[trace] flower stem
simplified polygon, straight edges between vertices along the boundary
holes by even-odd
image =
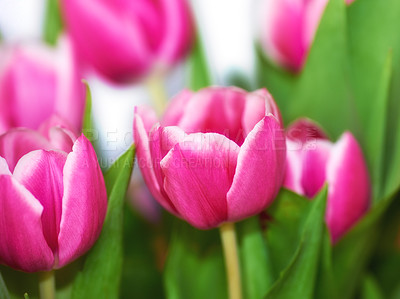
[[[158,116],[161,116],[165,109],[167,104],[167,99],[168,97],[165,88],[164,82],[164,78],[165,78],[162,72],[154,72],[154,74],[150,75],[146,82],[148,90],[149,90],[152,102]]]
[[[39,284],[40,298],[43,299],[55,299],[55,277],[53,269],[52,271],[39,273]]]
[[[221,225],[220,228],[220,232],[224,254],[226,267],[229,296],[230,299],[241,299],[242,297],[241,286],[240,271],[238,255],[237,247],[236,234],[235,230],[234,223],[229,222]]]

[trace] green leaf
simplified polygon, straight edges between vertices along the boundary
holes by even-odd
[[[108,196],[108,210],[101,234],[98,240],[86,258],[83,270],[77,276],[73,286],[72,294],[72,298],[118,298],[122,267],[123,254],[122,250],[123,220],[123,210],[125,195],[130,179],[132,171],[135,153],[135,149],[133,145],[116,161],[106,173],[105,178]]]
[[[290,263],[282,273],[279,279],[266,294],[265,298],[286,298],[290,299],[297,298],[313,298],[313,293],[315,286],[317,273],[322,245],[324,226],[324,219],[327,194],[327,188],[324,188],[312,202],[312,207],[306,219],[302,232],[300,243]]]
[[[379,147],[382,136],[372,136],[364,129],[372,126],[385,126],[384,163],[383,175],[380,179],[385,183],[377,198],[388,197],[393,194],[400,184],[400,85],[396,82],[400,82],[400,38],[397,30],[400,26],[400,2],[396,0],[378,1],[370,0],[354,1],[348,10],[348,18],[349,50],[351,57],[352,81],[354,89],[355,101],[361,124],[359,131],[362,138],[363,144],[377,142]],[[391,53],[392,66],[391,73],[393,85],[386,87],[390,90],[384,90],[385,85],[384,78],[377,79],[377,74],[384,74],[388,67],[388,53]],[[381,109],[375,110],[379,101],[383,101],[382,97],[384,93],[388,94],[388,99],[384,103],[388,108],[384,116]],[[372,152],[367,154],[371,161],[376,153]],[[380,173],[376,172],[373,177],[377,178]],[[381,159],[380,155],[377,159]]]
[[[343,0],[331,0],[328,3],[322,18],[318,29],[305,66],[295,87],[289,104],[289,121],[305,116],[312,118],[321,124],[334,139],[338,137],[345,130],[355,126],[352,122],[353,118],[351,115],[352,108],[347,76],[348,59],[346,37],[346,15],[345,4]]]
[[[376,246],[381,224],[380,222],[391,202],[394,199],[392,198],[381,201],[373,207],[374,208],[345,235],[333,249],[333,268],[336,280],[338,291],[339,289],[341,298],[353,298],[356,288],[360,282],[360,278],[372,253]]]
[[[330,239],[328,228],[325,225],[323,235],[322,246],[321,259],[318,271],[315,298],[333,299],[338,298],[338,291],[336,287],[334,273],[333,274],[332,255],[332,245]]]
[[[290,102],[294,87],[298,79],[298,76],[289,72],[284,69],[274,65],[268,60],[264,57],[263,50],[258,45],[256,53],[257,64],[256,62],[257,84],[257,88],[267,88],[274,98],[280,109],[282,116],[285,121],[289,120],[288,109],[291,102]]]
[[[92,141],[94,138],[93,133],[93,129],[92,108],[92,100],[91,91],[88,83],[86,80],[82,80],[82,81],[86,88],[86,103],[83,121],[83,126],[82,130],[85,135],[88,139]]]
[[[260,224],[259,217],[255,215],[255,217],[250,218],[236,224],[241,261],[241,272],[245,295],[245,298],[254,299],[262,298],[262,297],[272,285],[273,281],[272,265],[267,252],[267,249]]]
[[[59,0],[47,0],[46,14],[43,31],[44,39],[47,43],[51,45],[55,45],[57,41],[59,35],[63,28],[61,17],[60,9]]]
[[[188,298],[195,299],[223,299],[227,298],[225,271],[222,253],[221,243],[217,229],[206,231],[200,231],[177,219],[176,225],[172,233],[166,265],[164,273],[164,280],[166,297],[170,299],[184,299]]]
[[[210,77],[209,71],[207,67],[207,63],[206,58],[202,44],[201,38],[198,34],[195,41],[193,46],[191,54],[188,61],[188,73],[189,71],[188,77],[189,79],[188,86],[191,90],[196,91],[200,89],[211,85],[212,83]]]
[[[385,143],[385,137],[387,115],[388,103],[388,95],[392,70],[392,57],[391,52],[389,52],[382,72],[381,73],[380,80],[376,80],[379,84],[376,96],[371,98],[369,101],[370,108],[371,110],[368,116],[369,119],[363,130],[364,134],[364,146],[366,157],[370,170],[373,189],[373,198],[375,203],[382,198],[382,187],[384,172],[383,168],[386,144]]]
[[[382,299],[386,298],[383,295],[379,285],[375,278],[370,274],[364,278],[361,298],[364,299]]]
[[[301,228],[303,227],[306,217],[313,203],[308,199],[304,198],[293,192],[282,188],[273,204],[267,209],[267,221],[264,225],[266,228],[265,232],[267,251],[270,258],[274,280],[278,279],[280,272],[288,266],[288,262],[291,260],[297,249],[301,238]]]
[[[10,296],[8,292],[7,288],[1,274],[0,275],[0,298],[5,299],[9,299],[10,297]]]

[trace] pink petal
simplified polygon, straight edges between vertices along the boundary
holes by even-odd
[[[54,257],[52,251],[47,244],[42,229],[42,220],[41,222],[43,208],[30,192],[18,183],[15,179],[8,175],[0,175],[0,192],[1,196],[0,203],[0,233],[1,237],[0,248],[0,261],[8,266],[28,272],[45,271],[51,270],[54,263]]]
[[[150,46],[147,42],[146,35],[137,16],[128,10],[121,12],[115,2],[99,1],[61,0],[62,9],[68,30],[75,43],[79,54],[105,76],[111,80],[118,82],[124,82],[129,81],[142,75],[147,72],[153,58],[153,54]]]
[[[165,175],[164,187],[171,200],[181,217],[197,228],[204,229],[212,228],[227,220],[227,205],[226,196],[233,180],[239,148],[235,143],[223,136],[213,133],[201,134],[203,133],[196,133],[188,136],[174,147],[161,162],[161,167]]]
[[[230,87],[210,87],[201,90],[192,97],[186,107],[178,126],[188,133],[201,132],[205,133],[208,132],[219,133],[226,136],[240,145],[244,140],[242,124],[242,112],[245,106],[245,102],[247,93],[242,89]]]
[[[368,170],[360,147],[355,139],[349,132],[343,134],[339,140],[334,146],[329,160],[327,165],[328,197],[326,219],[331,235],[332,242],[334,243],[356,223],[366,212],[370,204],[371,194]]]
[[[13,175],[16,180],[22,185],[40,202],[43,207],[42,221],[43,227],[43,234],[49,246],[56,255],[58,248],[57,238],[60,229],[61,209],[61,203],[63,191],[63,175],[62,173],[66,158],[66,154],[61,152],[38,150],[29,153],[21,158],[15,168]]]
[[[305,6],[305,1],[301,0],[282,0],[278,1],[272,0],[265,1],[266,5],[262,10],[266,13],[263,17],[264,24],[262,36],[262,44],[268,55],[276,62],[295,71],[299,71],[302,67],[305,59],[308,48],[308,44],[305,43],[303,35]]]
[[[6,159],[7,163],[9,167],[10,171],[14,171],[14,167],[15,167],[19,159],[24,155],[32,151],[40,149],[52,149],[53,147],[42,135],[35,131],[30,130],[20,128],[22,129],[11,129],[6,133],[0,136],[0,156]]]
[[[316,142],[317,139],[329,139],[325,133],[319,125],[313,121],[306,118],[302,118],[297,120],[288,127],[287,132],[287,138],[293,140],[298,141],[303,143],[310,142]]]
[[[56,75],[54,71],[54,66],[51,61],[52,51],[46,47],[33,45],[13,47],[9,62],[1,77],[0,88],[0,103],[2,108],[0,114],[0,118],[4,118],[8,119],[9,127],[26,127],[36,129],[44,119],[48,118],[52,113],[54,109],[54,100],[56,92]]]
[[[143,123],[146,134],[148,135],[155,124],[158,123],[158,119],[155,112],[151,107],[142,105],[144,106],[135,106],[134,111],[135,116],[138,115],[140,116]]]
[[[83,77],[79,70],[77,58],[73,49],[73,45],[71,40],[67,35],[62,35],[59,39],[53,62],[57,77],[57,87],[56,91],[54,112],[70,122],[70,125],[66,127],[75,134],[81,133],[82,123],[86,101],[85,100],[85,87],[82,81]]]
[[[289,139],[286,139],[286,148],[287,152],[286,163],[285,177],[284,181],[283,186],[288,189],[299,194],[304,195],[304,191],[301,180],[302,180],[303,162],[303,150],[301,142],[295,142]]]
[[[184,114],[185,109],[188,103],[193,96],[195,94],[191,91],[186,89],[182,91],[177,95],[170,101],[166,110],[163,117],[162,124],[164,126],[174,126],[178,125],[181,119]]]
[[[6,160],[2,157],[0,155],[0,175],[11,175],[11,173],[7,164]]]
[[[166,209],[171,213],[176,214],[176,210],[171,204],[168,198],[161,191],[161,187],[157,179],[154,171],[152,159],[149,144],[149,139],[141,116],[138,112],[137,106],[135,108],[134,125],[133,127],[134,137],[136,148],[136,160],[147,186],[152,194],[159,203]]]
[[[314,142],[308,142],[303,145],[303,163],[301,184],[303,185],[305,195],[310,198],[314,197],[323,186],[326,180],[326,166],[330,156],[332,148],[332,143],[328,141],[322,140],[318,140]]]
[[[163,197],[168,198],[163,188],[164,178],[164,174],[161,169],[160,162],[175,145],[180,142],[184,139],[186,135],[184,131],[177,127],[160,127],[159,125],[150,132],[149,141],[149,145],[155,176],[157,180],[160,187],[160,192],[165,196]],[[173,207],[170,201],[167,203]]]
[[[267,103],[265,97],[261,95],[262,91],[261,90],[255,92],[249,93],[246,98],[245,105],[243,112],[242,119],[242,124],[245,136],[249,135],[248,134],[260,120],[264,118],[266,114],[266,107]]]
[[[77,135],[78,131],[75,131],[70,123],[64,118],[57,114],[52,114],[50,117],[42,122],[38,129],[39,132],[48,139],[50,139],[49,132],[53,127],[57,127],[61,128],[66,129],[71,132],[70,134],[74,141],[77,139]]]
[[[61,267],[80,256],[90,249],[97,239],[101,231],[107,208],[107,195],[103,176],[97,160],[96,154],[90,142],[83,134],[76,141],[73,147],[73,151],[68,155],[63,171],[64,192],[62,202],[62,213],[60,227],[60,232],[58,237],[59,251],[59,259],[57,267]]]
[[[320,21],[323,14],[326,6],[329,0],[314,0],[312,1],[308,1],[306,9],[304,13],[305,14],[304,33],[304,40],[306,44],[308,49],[310,48],[313,41],[316,33],[319,26]]]
[[[185,0],[160,0],[160,7],[164,14],[165,19],[163,25],[165,30],[162,43],[161,43],[158,55],[160,61],[168,66],[183,58],[183,56],[189,52],[193,39],[193,26],[190,11],[188,5]]]
[[[232,185],[228,193],[228,220],[233,221],[240,220],[260,212],[269,204],[271,203],[278,192],[283,182],[283,177],[285,169],[286,149],[284,133],[278,120],[273,116],[269,114],[256,125],[246,138],[240,150],[235,174]]]

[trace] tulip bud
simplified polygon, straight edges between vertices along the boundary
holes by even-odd
[[[288,129],[287,138],[287,165],[284,186],[296,192],[311,198],[317,194],[326,182],[328,186],[328,192],[327,207],[325,219],[329,229],[332,242],[337,242],[366,212],[370,204],[371,193],[370,188],[370,182],[367,167],[361,149],[353,135],[346,131],[335,144],[327,140],[323,131],[310,121],[303,119],[295,123]]]
[[[323,13],[329,0],[262,0],[260,27],[260,41],[267,56],[276,63],[294,72],[299,72],[303,67]],[[348,5],[355,0],[345,0]]]
[[[67,28],[83,61],[95,68],[102,75],[115,82],[127,82],[141,77],[156,67],[166,68],[172,65],[182,58],[189,50],[193,36],[191,15],[187,3],[183,0],[158,0],[154,1],[146,0],[127,0],[107,1],[89,0],[85,1],[77,0],[61,0],[63,14]]]
[[[104,180],[95,153],[91,144],[84,135],[76,139],[71,131],[61,126],[52,127],[42,126],[43,133],[25,128],[12,129],[0,136],[0,208],[2,212],[0,216],[0,232],[1,236],[0,249],[0,262],[11,267],[27,272],[46,271],[63,267],[86,252],[94,243],[100,233],[107,209],[107,198]]]
[[[237,221],[256,214],[260,212],[273,201],[282,184],[285,164],[285,139],[282,129],[279,111],[273,99],[266,90],[260,90],[252,93],[248,93],[238,88],[211,87],[196,92],[184,91],[172,100],[161,123],[155,124],[154,112],[142,107],[135,108],[134,137],[137,148],[137,161],[146,182],[152,194],[165,209],[200,229],[210,229],[228,221]]]
[[[41,44],[25,44],[11,46],[3,45],[0,50],[0,134],[13,127],[25,127],[38,130],[39,125],[53,114],[57,114],[63,118],[68,119],[73,130],[80,131],[85,103],[84,90],[78,72],[74,55],[68,37],[62,37],[59,41],[58,47],[53,49]]]

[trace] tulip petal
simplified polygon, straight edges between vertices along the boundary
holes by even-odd
[[[201,90],[195,94],[187,105],[184,113],[178,125],[187,133],[201,132],[205,133],[209,132],[218,133],[226,136],[240,145],[244,140],[242,124],[242,112],[245,106],[246,93],[243,89],[228,87],[209,87]]]
[[[344,133],[340,139],[334,146],[327,167],[328,197],[326,219],[331,235],[332,242],[334,243],[347,231],[356,223],[367,210],[370,204],[371,193],[368,172],[361,149],[354,137],[349,133]]]
[[[93,1],[65,0],[61,2],[66,23],[69,31],[77,46],[78,52],[98,70],[112,80],[119,82],[126,82],[146,72],[153,57],[153,54],[146,40],[146,35],[141,31],[142,26],[136,16],[128,11],[121,13],[116,12],[117,7],[106,1]]]
[[[149,145],[153,167],[156,179],[157,179],[160,187],[160,192],[164,195],[165,199],[169,197],[164,193],[163,185],[164,181],[164,174],[161,169],[160,162],[175,145],[180,142],[184,139],[186,135],[184,131],[177,127],[162,127],[158,125],[150,133],[149,140]]]
[[[302,195],[304,194],[304,190],[302,184],[301,185],[303,163],[302,156],[303,153],[302,148],[302,142],[295,142],[286,138],[286,148],[287,152],[286,163],[285,177],[283,186],[292,191]]]
[[[193,25],[191,20],[191,16],[188,5],[185,0],[161,0],[159,2],[165,18],[164,29],[165,31],[162,42],[160,46],[158,55],[161,62],[168,66],[174,63],[189,51],[193,37]]]
[[[173,214],[177,214],[175,209],[168,198],[161,191],[161,186],[157,179],[154,171],[150,148],[149,144],[149,140],[142,117],[139,113],[138,107],[135,107],[134,126],[133,130],[134,132],[134,137],[136,148],[136,160],[145,181],[151,193],[163,207]]]
[[[139,115],[142,121],[146,133],[148,136],[152,128],[158,121],[155,111],[150,107],[142,105],[143,106],[135,106],[134,111],[134,116]]]
[[[176,126],[179,124],[182,117],[184,113],[186,107],[189,101],[192,97],[193,96],[193,92],[187,89],[186,89],[182,91],[177,95],[170,101],[166,110],[164,114],[162,122],[161,122],[163,126]]]
[[[313,121],[307,118],[302,118],[297,120],[288,127],[287,132],[287,138],[296,141],[304,143],[309,142],[314,142],[318,139],[328,139],[328,137],[319,125]]]
[[[310,198],[314,197],[323,186],[326,180],[326,166],[329,159],[332,147],[332,143],[328,141],[322,140],[317,140],[313,142],[311,141],[303,144],[303,165],[301,179],[301,183],[303,187],[305,195]]]
[[[7,101],[0,106],[5,107],[9,114],[10,127],[26,127],[36,129],[44,119],[49,117],[54,109],[54,97],[56,93],[56,77],[51,59],[53,53],[50,49],[33,45],[16,47],[13,51],[11,60],[6,72],[2,76],[0,84],[0,98],[3,98],[2,102]]]
[[[233,221],[240,220],[251,215],[261,212],[267,205],[271,203],[282,185],[285,167],[286,149],[284,133],[278,120],[271,113],[261,120],[247,136],[241,148],[239,153],[236,171],[232,185],[227,195],[228,205],[228,219]]]
[[[266,102],[265,97],[261,96],[261,91],[256,91],[247,95],[243,112],[242,119],[242,124],[245,136],[249,135],[248,134],[261,119],[263,119],[266,114],[266,107],[267,103]]]
[[[18,161],[13,174],[14,178],[22,185],[40,202],[43,207],[42,221],[43,227],[43,233],[48,244],[55,254],[58,249],[58,244],[57,240],[59,231],[61,215],[61,203],[63,191],[63,175],[62,173],[66,158],[66,153],[51,151],[37,150],[29,153],[24,156]]]
[[[0,175],[11,175],[11,173],[7,164],[6,160],[2,157],[0,155]]]
[[[161,162],[161,167],[165,175],[164,187],[171,200],[181,216],[195,227],[202,229],[207,229],[212,228],[223,222],[228,220],[227,215],[227,206],[226,195],[231,185],[235,170],[239,148],[234,142],[219,134],[211,133],[204,134],[199,133],[189,135],[181,142],[177,144],[173,148]]]
[[[54,263],[54,256],[45,239],[42,229],[42,214],[43,208],[30,192],[23,187],[12,177],[8,175],[0,175],[0,192],[1,196],[0,203],[0,233],[1,237],[0,248],[0,261],[8,266],[29,272],[42,271],[47,271],[51,269]]]
[[[0,156],[6,159],[9,169],[13,172],[16,165],[19,159],[24,155],[32,151],[40,149],[52,149],[53,147],[42,135],[35,131],[27,129],[17,128],[19,129],[11,129],[6,133],[0,136]]]
[[[59,258],[57,267],[61,267],[83,254],[92,246],[99,236],[107,210],[107,195],[103,176],[97,160],[96,154],[89,140],[83,134],[74,143],[73,150],[68,156],[63,171],[64,181],[64,192],[62,202],[62,213],[58,240],[59,248]]]
[[[285,0],[277,1],[272,0],[264,2],[266,6],[262,10],[268,14],[261,18],[265,21],[264,28],[265,29],[262,38],[262,43],[266,51],[271,58],[278,63],[295,71],[300,70],[304,62],[307,50],[307,45],[304,40],[303,34],[304,26],[304,19],[305,1],[301,0]]]

